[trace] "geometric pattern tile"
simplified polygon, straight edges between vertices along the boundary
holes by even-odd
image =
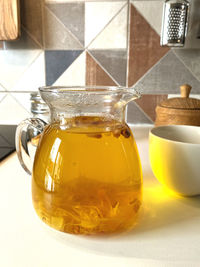
[[[117,85],[113,80],[97,62],[90,54],[86,52],[86,85],[90,85],[109,86],[115,86]]]
[[[24,94],[19,91],[35,91],[42,85],[103,85],[107,86],[126,85],[132,86],[136,89],[141,91],[142,97],[128,104],[127,115],[129,123],[153,123],[155,119],[155,109],[158,104],[168,97],[180,96],[180,84],[189,83],[193,87],[191,97],[200,98],[200,41],[197,37],[199,25],[199,12],[200,5],[199,0],[191,1],[188,32],[185,45],[182,49],[176,49],[160,46],[160,34],[163,0],[78,0],[20,0],[21,22],[21,37],[13,42],[0,42],[0,123],[17,123],[30,116],[30,93]],[[126,40],[130,40],[129,45]]]
[[[38,87],[46,85],[45,84],[45,65],[44,52],[41,52],[40,54],[28,68],[22,75],[12,88],[11,87],[12,91],[37,91],[38,89]],[[33,75],[34,73],[34,77]]]
[[[185,47],[184,45],[183,49],[199,49],[200,47],[200,38],[198,38],[199,36],[200,30],[199,23],[200,5],[200,1],[198,0],[192,0],[194,1],[189,1],[190,3],[190,7],[188,21],[188,29],[186,38],[185,43]]]
[[[4,92],[5,92],[5,90],[0,84],[0,103],[1,101],[6,95]]]
[[[30,115],[10,94],[6,94],[8,95],[0,102],[0,123],[3,124],[17,124],[21,122],[24,119],[31,116]]]
[[[44,9],[44,13],[45,25],[44,29],[45,41],[44,39],[45,45],[45,49],[52,50],[65,50],[82,49],[83,47],[76,37],[75,37],[55,15],[49,8],[45,7]]]
[[[13,41],[9,41],[5,42],[4,49],[11,49],[9,50],[19,49],[17,50],[24,49],[26,50],[31,49],[41,49],[40,45],[32,39],[28,32],[22,27],[21,30],[21,35],[18,40]]]
[[[72,85],[77,86],[84,86],[85,84],[86,66],[86,52],[84,52],[79,55],[67,69],[55,82],[53,85],[56,86],[61,86],[65,85],[68,86]]]
[[[185,44],[183,48],[183,50],[186,49],[199,49],[200,47],[200,39],[199,37],[197,38],[199,30],[198,28],[199,22],[199,17],[198,20],[194,23],[196,24],[193,24],[191,28],[189,27],[187,35],[185,40]],[[189,16],[190,19],[193,16]],[[190,23],[189,25],[191,25]]]
[[[127,119],[128,123],[139,124],[152,124],[153,122],[143,111],[135,102],[131,102],[128,104],[127,115]]]
[[[173,49],[173,51],[177,56],[191,72],[200,82],[200,50],[194,49]],[[199,89],[199,94],[200,92],[200,87]]]
[[[187,83],[193,87],[192,92],[195,93],[199,93],[200,83],[177,57],[173,52],[174,51],[169,51],[167,55],[166,55],[142,78],[141,77],[140,81],[133,87],[138,90],[143,90],[143,94],[167,94],[171,93],[174,94],[179,93],[180,89],[179,90],[180,85]]]
[[[10,90],[20,78],[33,61],[38,57],[41,52],[41,50],[33,49],[14,49],[10,50],[0,50],[0,68],[1,72],[0,79],[0,84],[8,90]],[[34,78],[34,73],[33,76]]]
[[[132,86],[155,64],[169,51],[169,47],[160,47],[160,37],[144,18],[131,3],[130,22],[130,39],[129,62],[129,80],[128,82],[129,86]]]
[[[89,50],[92,55],[101,65],[114,79],[119,85],[125,86],[126,84],[126,77],[127,57],[127,51],[125,50],[103,50],[97,49],[99,50]]]
[[[50,86],[51,85],[61,76],[72,63],[82,52],[82,50],[56,50],[58,51],[55,50],[51,51],[45,51],[45,59],[46,79],[46,85]]]
[[[168,98],[168,95],[142,95],[142,97],[138,99],[135,100],[135,101],[140,108],[145,112],[152,121],[155,121],[156,115],[156,114],[155,110],[157,105]]]
[[[65,3],[55,4],[57,3],[47,5],[48,7],[56,16],[71,33],[84,45],[84,32],[85,16],[84,18],[85,7],[84,3]]]
[[[31,104],[30,100],[31,96],[30,93],[11,93],[11,94],[18,104],[20,104],[29,114],[29,118],[31,114]]]
[[[143,0],[137,1],[133,1],[133,0],[131,1],[140,14],[141,14],[150,25],[157,33],[159,35],[161,34],[161,30],[163,5],[163,1],[141,1]],[[156,14],[155,16],[155,12],[156,10]]]
[[[123,6],[126,3],[123,1],[118,1],[120,2],[114,1],[115,2],[109,1],[100,1],[98,2],[86,2],[85,5],[85,45],[88,46],[93,39],[99,34],[112,19],[119,11]]]
[[[126,49],[127,47],[127,17],[128,5],[125,5],[120,11],[110,22],[105,28],[91,43],[88,48],[91,49],[113,49],[122,48]]]
[[[43,47],[43,31],[42,33],[43,25],[43,0],[21,0],[20,3],[21,22],[23,26],[24,26],[26,30],[35,41],[36,42],[41,46],[39,47]]]

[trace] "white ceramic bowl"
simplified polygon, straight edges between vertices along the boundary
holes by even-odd
[[[175,125],[169,125],[165,126],[154,127],[150,132],[149,135],[149,154],[151,166],[154,174],[157,179],[164,185],[176,192],[182,195],[187,196],[192,196],[200,194],[200,127],[195,126]]]

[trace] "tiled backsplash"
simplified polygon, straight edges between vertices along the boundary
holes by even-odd
[[[128,106],[128,121],[132,123],[153,123],[155,119],[155,108],[158,103],[169,96],[179,93],[179,86],[184,83],[192,84],[194,94],[200,94],[200,39],[196,39],[200,21],[200,5],[199,0],[192,0],[188,35],[185,47],[176,49],[160,46],[160,37],[163,0],[111,1],[39,0],[21,0],[21,14],[22,34],[19,40],[12,42],[0,42],[0,49],[0,97],[0,123],[18,123],[23,119],[30,116],[30,91],[37,91],[38,86],[49,85],[120,85],[132,87],[142,91],[143,97]]]

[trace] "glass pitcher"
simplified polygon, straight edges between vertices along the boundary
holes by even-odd
[[[64,232],[76,234],[87,234],[110,233],[131,229],[135,223],[142,199],[142,174],[140,161],[136,144],[132,133],[125,121],[125,110],[127,103],[139,97],[139,93],[132,89],[117,87],[41,87],[39,90],[42,98],[50,108],[51,121],[48,125],[40,119],[34,118],[23,121],[18,127],[16,133],[16,148],[19,160],[23,168],[30,174],[32,173],[32,194],[33,204],[36,212],[43,222],[56,229]],[[38,134],[38,142],[32,170],[27,165],[28,151],[24,150],[22,143],[22,133],[29,128],[34,128]]]

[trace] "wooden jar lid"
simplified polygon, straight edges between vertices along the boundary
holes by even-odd
[[[190,98],[189,95],[191,90],[191,86],[186,84],[180,87],[181,95],[181,97],[179,97],[168,99],[160,103],[156,108],[156,117],[155,124],[156,126],[163,125],[175,124],[190,125],[200,126],[200,100],[194,98]]]
[[[189,98],[189,95],[192,87],[189,85],[185,84],[180,87],[181,97],[179,97],[168,99],[159,104],[160,107],[176,109],[191,110],[200,110],[200,100],[193,98]]]

